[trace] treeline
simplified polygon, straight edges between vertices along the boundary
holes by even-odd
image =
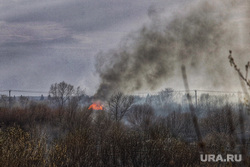
[[[136,97],[132,96],[128,96],[121,93],[116,93],[104,103],[104,110],[100,111],[89,110],[88,106],[83,107],[77,103],[79,99],[66,99],[70,97],[63,96],[67,101],[67,103],[57,95],[53,96],[57,107],[50,107],[44,103],[33,102],[24,107],[15,107],[11,108],[5,107],[0,107],[0,120],[1,124],[0,139],[0,166],[125,166],[183,166],[220,165],[221,162],[215,163],[205,163],[200,161],[201,144],[205,145],[206,153],[213,154],[241,153],[242,145],[238,112],[235,108],[229,104],[223,105],[214,105],[210,103],[204,103],[205,105],[201,105],[200,109],[206,109],[198,121],[201,130],[204,143],[196,143],[197,139],[192,122],[192,118],[189,112],[180,107],[166,108],[164,112],[169,114],[160,115],[150,103],[146,102],[142,104],[136,103]],[[249,131],[249,116],[245,114],[245,122],[246,132]],[[228,165],[241,166],[243,163],[222,163]],[[246,136],[247,143],[250,139]],[[247,150],[249,153],[249,146]]]

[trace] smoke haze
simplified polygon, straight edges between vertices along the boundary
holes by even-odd
[[[220,86],[229,87],[234,83],[229,79],[232,78],[227,60],[228,50],[237,50],[242,55],[246,57],[246,53],[239,50],[246,47],[244,43],[239,41],[249,41],[242,35],[242,31],[247,31],[246,26],[248,21],[245,19],[238,21],[237,19],[246,14],[245,18],[249,18],[249,1],[203,1],[189,8],[177,13],[170,18],[166,19],[153,15],[151,18],[153,24],[146,25],[137,32],[130,34],[118,49],[112,50],[107,53],[100,53],[97,59],[96,68],[101,79],[101,83],[96,94],[96,98],[104,98],[109,96],[114,91],[120,91],[128,93],[143,90],[155,90],[162,86],[162,84],[179,74],[179,69],[182,64],[186,65],[190,80],[197,75],[203,78],[199,83],[201,85],[205,84],[218,87]],[[183,82],[180,78],[177,82]],[[149,14],[155,12],[149,11]],[[237,27],[244,27],[240,29]]]

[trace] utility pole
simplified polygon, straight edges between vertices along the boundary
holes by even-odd
[[[195,97],[196,109],[197,107],[197,102],[198,104],[197,99],[197,90],[195,90]]]
[[[11,90],[9,90],[9,109],[11,109]]]

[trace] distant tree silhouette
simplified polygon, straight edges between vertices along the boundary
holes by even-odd
[[[40,98],[40,101],[43,101],[44,99],[43,93]]]
[[[63,81],[63,82],[52,84],[50,88],[49,94],[51,95],[51,100],[52,98],[53,102],[55,102],[58,107],[63,108],[68,100],[69,100],[72,95],[74,95],[75,92],[74,87],[73,85],[67,84],[67,83]]]
[[[21,107],[25,107],[23,108],[27,107],[27,106],[29,102],[29,98],[21,95],[19,98],[19,105],[20,103]]]
[[[111,118],[117,122],[119,122],[130,109],[134,101],[134,97],[132,96],[128,96],[124,95],[120,92],[117,93],[112,95],[108,102],[108,111],[110,112],[111,116]]]

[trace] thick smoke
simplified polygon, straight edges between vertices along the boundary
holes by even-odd
[[[199,5],[193,6],[181,13],[175,15],[171,20],[165,21],[157,19],[157,21],[152,20],[152,25],[144,26],[139,32],[128,37],[129,41],[124,44],[118,49],[105,54],[101,54],[97,60],[96,67],[101,79],[101,83],[96,94],[96,98],[104,98],[109,96],[114,91],[120,91],[128,93],[140,90],[155,90],[165,82],[175,75],[182,63],[186,65],[192,75],[204,75],[204,83],[215,85],[225,85],[225,80],[230,77],[223,65],[228,63],[226,57],[228,50],[234,48],[235,40],[237,36],[237,32],[234,26],[231,26],[232,20],[232,12],[241,5],[228,0],[224,2],[220,2],[212,1],[199,3]]]

